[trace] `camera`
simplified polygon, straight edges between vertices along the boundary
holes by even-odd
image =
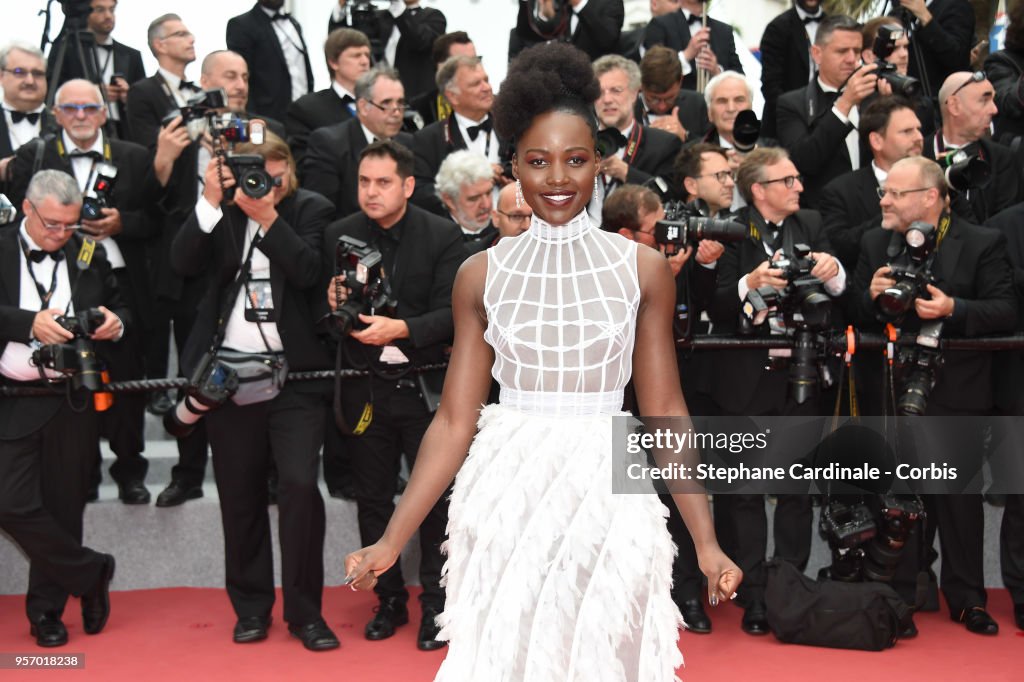
[[[86,188],[83,194],[83,201],[80,215],[82,220],[97,220],[102,218],[102,209],[110,207],[110,197],[117,175],[117,168],[111,164],[104,162],[97,162],[93,166],[86,184]]]
[[[175,408],[164,415],[163,424],[166,431],[176,438],[183,438],[192,433],[197,422],[208,412],[223,405],[235,394],[239,386],[239,379],[236,371],[222,362],[217,358],[215,350],[211,349],[202,357],[185,390],[185,395]]]
[[[190,98],[185,105],[166,114],[160,122],[165,126],[180,115],[190,138],[194,142],[210,129],[209,116],[227,108],[227,100],[225,91],[221,88],[200,92]]]
[[[761,123],[754,111],[747,109],[739,112],[734,120],[733,129],[734,148],[741,153],[748,153],[755,148],[760,137]]]
[[[271,177],[265,168],[265,161],[263,156],[258,154],[237,154],[227,153],[224,157],[224,162],[230,169],[236,181],[236,187],[224,188],[224,201],[232,200],[235,188],[241,188],[243,194],[256,199],[262,198],[272,191],[274,187],[280,185],[280,181]]]
[[[898,73],[896,65],[886,61],[895,48],[896,42],[904,37],[905,33],[903,29],[890,26],[880,26],[871,50],[876,58],[875,63],[877,67],[875,74],[890,84],[893,93],[909,98],[914,98],[920,91],[920,84],[917,79]]]
[[[62,327],[74,335],[71,343],[43,345],[32,352],[32,363],[37,367],[50,369],[70,377],[74,389],[84,388],[90,391],[99,391],[103,384],[100,367],[90,337],[105,322],[105,314],[98,309],[92,308],[82,312],[77,316],[59,316],[54,320]]]
[[[215,141],[223,141],[230,145],[249,142],[255,145],[264,145],[266,129],[266,122],[261,119],[247,119],[232,112],[208,114],[209,130]]]
[[[896,402],[895,410],[898,415],[907,416],[920,416],[925,413],[929,396],[937,380],[937,374],[943,363],[943,358],[939,349],[944,323],[940,320],[931,320],[923,323],[912,346],[900,349],[897,364],[900,369],[902,392]]]
[[[696,246],[700,240],[707,239],[723,242],[736,242],[748,237],[748,227],[729,218],[722,219],[703,216],[699,203],[695,202],[688,204],[679,200],[665,203],[665,219],[657,221],[655,225],[654,236],[657,243],[664,246],[666,255],[671,256],[691,245]]]
[[[987,160],[978,155],[976,145],[972,144],[944,156],[937,160],[943,168],[945,177],[948,186],[955,191],[963,193],[972,188],[979,189],[988,185],[991,180],[991,167]]]
[[[398,304],[391,296],[390,288],[383,270],[383,257],[380,251],[364,242],[343,234],[338,240],[335,253],[335,276],[345,274],[345,282],[337,284],[338,301],[341,301],[340,288],[345,287],[351,289],[347,299],[331,313],[335,328],[341,336],[347,336],[353,329],[360,328],[359,314],[375,314],[379,309],[393,315]]]
[[[387,36],[382,36],[379,22],[377,18],[377,12],[381,9],[386,9],[389,4],[385,2],[379,7],[371,0],[354,0],[350,5],[350,20],[352,28],[365,34],[371,43],[371,55],[378,55],[382,53]]]
[[[904,245],[897,261],[889,263],[890,277],[895,280],[894,284],[883,291],[875,300],[878,316],[882,322],[900,321],[910,309],[917,297],[930,298],[926,289],[926,284],[934,284],[934,278],[931,271],[937,240],[937,235],[935,227],[923,221],[916,221],[911,224],[903,235]]]
[[[810,247],[805,244],[795,244],[791,253],[773,262],[772,267],[782,271],[780,277],[787,281],[787,285],[780,291],[769,285],[749,291],[741,309],[738,331],[742,334],[752,334],[755,328],[767,322],[773,332],[784,334],[791,339],[791,348],[788,361],[790,390],[795,401],[801,405],[817,392],[819,377],[825,377],[825,338],[821,333],[831,325],[832,302],[821,280],[810,274],[817,262],[810,257]],[[780,369],[786,365],[782,356],[774,356],[772,368]]]
[[[14,222],[17,216],[17,210],[10,201],[6,195],[0,193],[0,225],[5,225]]]
[[[86,18],[92,13],[91,4],[91,0],[61,0],[60,4],[64,15],[69,19],[77,19]]]
[[[862,500],[855,501],[830,498],[823,507],[819,523],[819,533],[828,542],[832,555],[832,565],[828,568],[829,578],[845,582],[860,582],[864,579],[891,583],[907,540],[914,527],[925,517],[923,505],[919,499],[901,499],[889,493],[870,497],[871,505]]]
[[[596,149],[602,158],[608,158],[615,155],[618,151],[626,146],[627,140],[625,136],[616,128],[605,128],[598,131],[596,138]]]

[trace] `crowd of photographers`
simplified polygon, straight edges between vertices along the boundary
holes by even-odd
[[[375,542],[390,516],[404,458],[411,465],[437,402],[452,332],[451,291],[463,259],[530,228],[530,209],[516,195],[508,143],[491,130],[492,87],[470,37],[415,0],[337,3],[323,51],[333,81],[315,92],[303,30],[279,0],[263,0],[227,24],[225,48],[205,55],[195,84],[185,74],[197,57],[188,25],[175,13],[153,19],[146,38],[159,70],[145,78],[139,52],[112,39],[117,0],[63,2],[67,24],[48,55],[20,42],[0,49],[5,114],[0,122],[0,184],[12,204],[0,233],[0,382],[43,395],[5,397],[0,408],[0,525],[32,560],[26,613],[39,646],[61,646],[68,638],[62,619],[68,595],[81,596],[86,633],[100,632],[106,621],[115,559],[82,546],[82,509],[98,492],[101,435],[117,457],[110,470],[124,504],[147,504],[144,412],[159,414],[178,444],[179,460],[155,504],[167,508],[200,497],[210,451],[224,527],[227,590],[237,617],[235,643],[266,639],[275,594],[267,503],[280,506],[284,616],[290,630],[311,651],[339,646],[322,616],[325,510],[317,484],[320,459],[330,496],[356,500],[362,541]],[[879,334],[890,323],[909,339],[892,364],[856,357],[853,368],[862,415],[1022,415],[1020,351],[942,350],[942,340],[1017,332],[1024,254],[1017,217],[1024,208],[1024,175],[1020,147],[1024,2],[1012,10],[1006,50],[988,56],[985,71],[970,71],[974,20],[967,0],[899,0],[891,15],[865,23],[824,13],[817,0],[800,0],[769,24],[762,39],[764,114],[759,122],[729,26],[701,15],[703,2],[652,0],[649,26],[624,32],[622,0],[521,0],[509,55],[541,40],[568,40],[590,55],[602,94],[594,103],[602,163],[589,214],[600,227],[664,252],[677,283],[678,366],[688,405],[694,415],[829,415],[842,392],[829,339],[848,325]],[[996,634],[998,626],[985,609],[982,500],[976,495],[825,500],[821,524],[835,555],[829,578],[888,582],[909,605],[937,610],[940,587],[952,618],[976,634]],[[764,495],[736,495],[714,496],[717,535],[744,571],[742,630],[754,635],[770,632],[765,597],[768,537]],[[442,500],[420,528],[423,617],[416,642],[423,651],[442,647],[434,617],[444,609],[441,569],[446,510]],[[773,504],[775,556],[804,570],[810,557],[813,511],[807,494],[778,494]],[[711,633],[695,553],[673,503],[669,525],[679,547],[673,593],[692,632]],[[1000,543],[1003,578],[1014,600],[1016,625],[1024,629],[1024,498],[1007,496]],[[370,640],[386,639],[409,620],[406,585],[398,565],[378,578],[379,605],[364,634]],[[167,378],[172,337],[186,390],[116,394],[112,406],[101,404],[103,381]],[[841,538],[851,509],[861,509],[888,545],[847,548]],[[780,340],[785,348],[691,349],[709,334]],[[369,369],[362,379],[286,381],[289,371]],[[947,437],[981,459],[986,443],[958,433],[952,420]],[[935,532],[941,537],[942,576],[931,571]]]

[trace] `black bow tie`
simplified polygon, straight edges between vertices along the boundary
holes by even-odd
[[[63,251],[59,250],[52,252],[47,252],[42,250],[34,249],[29,252],[30,260],[35,263],[41,263],[46,257],[50,257],[54,262],[60,262],[64,257]]]
[[[179,84],[179,90],[187,91],[192,92],[200,90],[193,82],[182,80]]]
[[[488,118],[478,125],[468,127],[467,132],[471,141],[475,141],[481,131],[491,132],[492,128],[492,124],[490,118]]]
[[[348,105],[354,103],[355,99],[350,95],[346,94],[341,97],[341,101],[344,105]]]
[[[103,156],[100,152],[92,150],[90,151],[80,151],[76,150],[69,153],[69,158],[73,159],[78,158],[87,158],[96,161],[103,161]]]
[[[276,13],[270,17],[271,21],[275,21],[284,20],[286,21],[290,19],[290,13]]]
[[[114,44],[96,44],[95,47],[108,51],[112,51],[114,46],[112,45]]]
[[[687,24],[701,24],[703,20],[702,16],[691,13],[687,19]]]
[[[37,123],[41,115],[41,112],[33,112],[29,113],[12,110],[7,110],[10,112],[12,123],[16,124],[23,120],[27,120],[33,125]]]
[[[820,23],[822,19],[822,15],[820,14],[815,16],[808,16],[803,18],[802,21],[805,26],[812,23]]]

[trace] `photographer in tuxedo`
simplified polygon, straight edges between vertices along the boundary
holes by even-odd
[[[265,156],[265,182],[273,188],[263,196],[250,196],[239,184],[228,164],[211,163],[206,170],[203,194],[172,243],[171,264],[182,276],[193,277],[209,270],[209,287],[181,356],[185,375],[193,378],[214,352],[233,351],[269,358],[271,363],[295,372],[330,368],[329,354],[316,336],[310,294],[319,281],[321,239],[332,212],[329,202],[313,192],[297,188],[294,163],[285,141],[269,132],[263,145],[239,144],[234,152]],[[324,433],[323,387],[316,382],[284,383],[278,393],[243,402],[239,394],[186,419],[206,422],[219,498],[224,535],[227,592],[238,619],[232,637],[237,644],[255,642],[267,638],[275,596],[267,482],[270,462],[277,468],[284,616],[290,633],[315,652],[339,647],[339,641],[321,617],[325,508],[317,485],[318,457]],[[225,191],[233,191],[233,202],[227,203]],[[183,418],[181,405],[172,415]]]
[[[0,399],[0,526],[27,555],[30,565],[26,610],[32,635],[40,647],[56,647],[68,643],[68,633],[62,619],[69,594],[80,597],[85,634],[102,632],[110,613],[109,586],[115,567],[114,557],[82,546],[83,512],[98,439],[99,424],[91,393],[75,385],[86,376],[82,371],[71,377],[33,365],[33,352],[46,344],[69,344],[75,336],[56,319],[60,316],[74,316],[80,323],[76,341],[102,354],[104,346],[121,340],[129,315],[121,303],[116,281],[102,250],[82,249],[83,240],[77,236],[82,205],[81,191],[73,177],[57,170],[37,172],[28,185],[22,207],[25,217],[19,226],[0,229],[0,382],[7,387],[53,387],[52,395]]]
[[[453,336],[452,291],[455,275],[466,255],[460,231],[453,223],[410,204],[414,184],[412,152],[393,140],[369,144],[360,154],[358,177],[360,212],[331,224],[324,233],[324,273],[332,278],[326,286],[328,305],[349,321],[349,332],[341,342],[346,366],[370,369],[370,378],[346,381],[340,393],[343,416],[349,425],[364,415],[350,439],[360,535],[365,545],[380,537],[395,507],[396,484],[403,452],[413,466],[420,442],[438,406],[428,398],[440,389],[440,377],[408,373],[414,367],[442,361]],[[440,582],[443,560],[440,547],[447,522],[447,502],[443,499],[434,506],[419,529],[422,619],[416,640],[419,650],[435,650],[445,645],[435,637],[440,630],[434,619],[443,610],[445,597]],[[355,295],[344,277],[336,276],[336,251],[340,237],[356,238],[381,255],[380,278],[388,299],[384,309],[371,309],[358,288]],[[394,636],[396,628],[409,622],[408,592],[398,563],[379,576],[374,589],[380,602],[373,618],[364,628],[367,640],[381,640]],[[368,407],[372,418],[364,424]]]
[[[527,47],[542,42],[557,40],[567,42],[586,52],[591,61],[617,50],[625,16],[623,0],[520,0],[516,26],[510,36],[508,56],[510,60]]]
[[[645,29],[644,46],[648,48],[658,45],[664,45],[678,52],[683,72],[683,88],[697,91],[697,69],[704,69],[712,77],[726,70],[744,72],[736,50],[732,27],[708,16],[706,27],[702,26],[705,3],[701,0],[679,0],[679,10],[653,17]]]

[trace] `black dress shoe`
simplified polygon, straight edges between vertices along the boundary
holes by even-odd
[[[1016,604],[1014,607],[1014,612],[1015,622],[1018,629],[1024,630],[1024,604]]]
[[[382,640],[393,636],[397,627],[408,623],[409,619],[408,609],[404,600],[399,597],[382,598],[379,605],[376,609],[376,615],[365,627],[365,638],[372,641]]]
[[[268,630],[272,621],[272,617],[247,616],[239,619],[234,627],[233,636],[234,643],[247,643],[265,640],[268,635]]]
[[[910,620],[909,624],[901,630],[898,636],[899,639],[910,639],[918,636],[919,632],[913,620]]]
[[[417,640],[417,649],[424,651],[432,651],[442,648],[447,645],[447,642],[436,639],[441,628],[436,624],[436,618],[442,610],[431,607],[423,607],[423,616],[419,630]]]
[[[102,631],[107,622],[110,612],[109,586],[115,571],[115,558],[110,555],[101,555],[103,559],[103,565],[98,582],[94,587],[81,596],[81,605],[83,621],[83,629],[86,634],[97,634]]]
[[[131,480],[124,483],[118,483],[119,498],[125,505],[145,505],[149,504],[151,498],[148,490],[141,480]]]
[[[991,617],[983,607],[978,606],[963,611],[959,620],[965,624],[968,631],[977,634],[990,635],[994,635],[998,634],[998,624]]]
[[[300,626],[290,624],[288,628],[290,633],[301,640],[305,648],[312,651],[324,651],[338,648],[340,643],[337,637],[322,619],[308,625]]]
[[[165,391],[158,391],[153,393],[149,401],[146,409],[152,414],[156,416],[163,416],[175,408],[175,403]]]
[[[172,480],[170,484],[158,495],[155,505],[157,507],[169,507],[181,505],[188,500],[195,499],[203,497],[203,491],[201,486],[192,486],[177,480]]]
[[[741,624],[743,631],[749,634],[759,636],[769,634],[769,627],[766,615],[766,607],[764,602],[756,601],[751,603],[747,608],[742,619]]]
[[[32,636],[36,638],[37,645],[41,647],[54,647],[66,645],[68,641],[68,633],[63,623],[58,616],[45,615],[30,626],[30,632]]]
[[[703,607],[701,600],[697,598],[685,600],[679,604],[680,610],[688,631],[700,634],[709,634],[712,630],[712,624]]]

